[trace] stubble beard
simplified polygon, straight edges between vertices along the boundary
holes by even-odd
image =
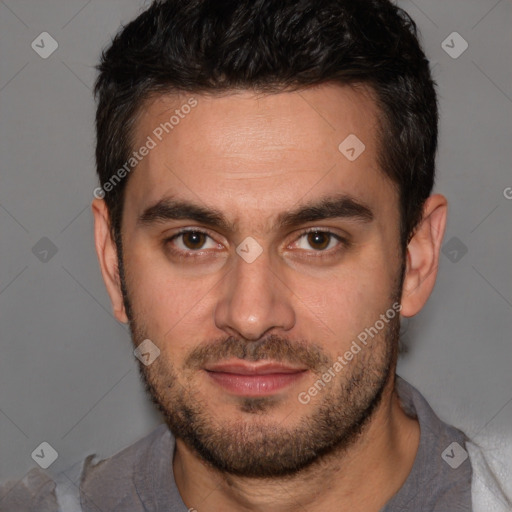
[[[330,454],[344,451],[358,439],[380,403],[385,388],[394,374],[399,321],[391,320],[383,337],[373,339],[372,346],[367,346],[319,391],[315,401],[308,404],[301,404],[293,394],[296,405],[305,414],[295,427],[287,427],[265,417],[282,403],[274,397],[240,397],[237,408],[245,414],[244,420],[230,421],[217,416],[208,403],[192,385],[183,385],[172,363],[162,355],[149,366],[139,363],[139,371],[147,392],[162,414],[175,438],[180,439],[202,459],[220,471],[243,477],[269,478],[293,475]],[[271,336],[260,341],[258,353],[242,359],[254,361],[265,359],[277,360],[272,356],[286,345],[294,350],[294,344],[275,336]],[[231,354],[239,358],[241,345],[251,342],[229,338],[224,343],[232,347]],[[131,325],[134,343],[137,345],[148,337],[133,321]],[[332,366],[333,360],[318,368],[314,381],[321,377],[324,370]],[[217,342],[210,347],[219,347]]]
[[[319,392],[316,400],[304,405],[297,400],[295,406],[305,413],[295,426],[287,427],[265,416],[282,403],[273,396],[261,397],[240,397],[237,406],[240,412],[245,413],[243,420],[229,421],[215,415],[205,398],[190,384],[181,382],[179,374],[169,359],[162,355],[149,366],[139,363],[140,376],[150,397],[162,414],[174,437],[181,440],[203,460],[219,471],[242,477],[269,478],[292,476],[332,455],[340,453],[350,447],[363,433],[380,403],[385,389],[395,375],[400,325],[399,314],[395,315],[378,335],[366,346]],[[306,342],[292,342],[275,334],[254,342],[231,337],[204,343],[190,352],[184,365],[197,370],[207,361],[218,361],[232,357],[253,361],[264,359],[305,364],[316,376],[315,381],[336,361],[324,353],[319,345]],[[148,337],[148,330],[134,313],[120,266],[123,295],[135,347]],[[399,286],[394,289],[393,302],[400,302],[402,277]]]

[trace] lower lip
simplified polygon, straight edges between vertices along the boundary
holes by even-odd
[[[218,384],[226,390],[234,394],[245,396],[264,396],[272,394],[281,390],[301,379],[306,371],[290,373],[281,373],[253,375],[245,375],[222,372],[207,371],[207,374]]]

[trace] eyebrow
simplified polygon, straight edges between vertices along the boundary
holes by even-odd
[[[298,226],[305,223],[329,219],[342,218],[367,223],[373,221],[375,216],[371,208],[358,200],[348,195],[339,195],[324,198],[319,201],[300,206],[289,212],[284,212],[278,215],[276,223],[276,228],[288,228]],[[163,198],[153,205],[144,210],[138,218],[137,223],[143,226],[147,226],[172,220],[189,220],[228,232],[236,231],[235,224],[227,220],[223,213],[218,210],[206,207],[187,201],[170,198]]]

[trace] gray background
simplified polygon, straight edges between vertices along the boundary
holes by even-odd
[[[96,184],[93,155],[94,143],[93,120],[95,106],[91,91],[99,54],[122,23],[129,22],[145,5],[141,0],[1,0],[0,5],[0,95],[1,169],[0,206],[1,244],[0,304],[1,318],[0,393],[0,481],[21,477],[35,464],[30,455],[43,440],[51,444],[60,455],[47,471],[55,475],[95,452],[102,457],[109,456],[151,431],[161,420],[144,394],[127,329],[113,318],[94,250],[90,204]],[[512,285],[512,198],[512,178],[510,167],[512,148],[511,3],[507,0],[400,1],[417,23],[437,81],[441,108],[440,145],[436,191],[446,194],[451,207],[436,289],[424,310],[402,326],[408,349],[399,362],[399,373],[421,390],[442,419],[456,425],[487,446],[495,463],[502,468],[512,460]],[[30,47],[45,30],[58,42],[58,49],[45,60]],[[455,30],[470,46],[457,58],[450,57],[441,44]],[[508,451],[498,448],[495,438],[508,439]],[[448,39],[448,44],[458,50],[461,43]],[[46,236],[58,251],[44,253],[50,246]]]

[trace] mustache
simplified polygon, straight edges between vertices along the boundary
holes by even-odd
[[[291,341],[277,335],[273,334],[256,341],[245,340],[231,336],[202,344],[192,350],[185,360],[184,367],[188,369],[197,370],[208,364],[215,363],[226,359],[233,358],[249,361],[271,360],[276,362],[302,365],[314,372],[318,372],[331,363],[330,357],[325,354],[319,346],[303,341]]]

